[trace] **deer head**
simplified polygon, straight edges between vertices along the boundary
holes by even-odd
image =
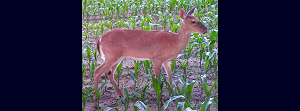
[[[186,15],[185,12],[183,9],[180,9],[179,14],[180,19],[182,19],[183,20],[181,28],[182,27],[186,27],[187,29],[185,30],[190,31],[197,33],[205,34],[207,32],[207,28],[200,22],[198,18],[196,18],[193,14],[196,7],[193,7],[191,10],[190,9]]]

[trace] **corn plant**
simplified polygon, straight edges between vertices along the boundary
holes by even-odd
[[[190,107],[191,94],[192,90],[193,87],[196,81],[195,80],[191,80],[191,81],[185,83],[182,89],[184,89],[183,92],[184,95],[186,99],[185,105],[184,106],[185,108]]]
[[[146,111],[150,111],[150,109],[141,101],[136,101],[134,105],[135,111],[136,111],[140,110],[138,111],[145,111],[146,108]],[[138,110],[137,110],[137,109],[138,109]]]
[[[179,98],[186,98],[184,96],[180,95],[176,96],[174,96],[172,97],[164,103],[163,108],[164,111],[168,106],[168,104],[174,100],[178,99]]]
[[[91,94],[92,90],[89,86],[89,85],[82,88],[82,96],[83,106],[82,111],[84,111],[85,107],[86,107],[86,103],[89,98],[91,98]],[[87,88],[85,92],[83,89],[85,88]]]
[[[143,102],[145,102],[145,97],[150,94],[150,90],[149,86],[150,82],[149,81],[141,91],[140,94],[141,92],[140,100]]]
[[[214,98],[211,98],[212,93],[211,95],[212,90],[215,86],[218,81],[218,78],[211,87],[212,88],[208,89],[207,84],[207,79],[205,75],[202,75],[201,80],[202,78],[202,87],[206,95],[207,96],[205,100],[201,106],[201,107],[200,111],[206,111],[208,109],[209,111],[210,104],[213,102]],[[201,86],[200,83],[199,81],[199,86]],[[217,100],[216,101],[215,99],[216,103],[218,103]]]
[[[117,80],[116,78],[118,86],[119,88],[119,80],[121,75],[123,71],[122,64],[123,66],[123,59],[116,69],[117,75]]]
[[[99,100],[102,93],[99,92],[103,91],[107,84],[107,82],[106,82],[102,84],[99,90],[94,89],[94,92],[96,96],[96,100],[93,101],[95,102],[97,106],[96,106],[99,111]]]
[[[119,111],[119,109],[117,108],[106,107],[104,110],[105,111],[109,111],[113,109],[116,111]]]
[[[136,90],[136,86],[137,84],[139,89],[140,87],[139,83],[139,79],[138,75],[140,70],[139,67],[141,63],[137,61],[134,61],[135,64],[134,67],[135,72],[133,73],[134,72],[130,71],[130,69],[127,65],[127,71],[132,75],[128,77],[134,81],[134,90]]]
[[[177,0],[171,0],[170,3],[169,8],[169,12],[172,12],[178,2]],[[176,14],[177,16],[177,13]]]
[[[125,95],[125,96],[120,98],[119,101],[120,102],[122,102],[125,108],[125,111],[129,110],[128,109],[129,104],[131,99],[136,95],[134,94],[129,94],[127,89],[125,88],[124,87]]]
[[[160,71],[158,79],[157,80],[154,76],[150,76],[152,77],[152,85],[156,93],[157,99],[156,104],[157,102],[158,110],[160,110],[160,102],[162,105],[161,98],[161,97],[163,85],[161,73],[161,71]]]

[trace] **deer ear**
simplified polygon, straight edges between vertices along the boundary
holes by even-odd
[[[183,20],[185,17],[185,11],[182,9],[180,9],[179,13],[179,17]]]
[[[189,11],[187,14],[188,15],[186,16],[191,15],[193,14],[196,7],[197,6],[194,7],[190,10]]]

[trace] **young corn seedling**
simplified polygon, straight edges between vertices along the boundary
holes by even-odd
[[[103,14],[102,16],[103,8],[98,8],[98,14],[100,21],[99,22],[103,20]],[[100,5],[99,7],[101,7]]]
[[[152,76],[152,79],[153,87],[156,93],[157,99],[156,104],[157,102],[158,110],[159,111],[160,107],[160,103],[159,105],[160,102],[162,90],[161,87],[159,80]]]
[[[137,111],[145,111],[146,108],[146,111],[150,111],[150,109],[141,101],[136,101],[134,105],[132,106],[134,106],[134,110]]]
[[[175,7],[178,2],[177,0],[171,0],[170,3],[169,8],[169,12],[172,12],[173,11]],[[176,10],[176,12],[177,12],[177,11]],[[176,14],[177,16],[177,13]]]
[[[124,2],[124,6],[120,9],[122,9],[122,13],[123,19],[127,18],[127,13],[124,12],[128,9],[127,3],[126,5],[126,2]],[[127,12],[128,12],[128,11],[127,10]]]
[[[94,103],[95,101],[96,105],[95,107],[99,110],[99,100],[102,93],[99,93],[104,90],[107,84],[107,82],[106,82],[102,84],[100,89],[99,90],[93,89],[96,96],[96,98],[94,98]]]
[[[94,33],[93,33],[95,36],[95,40],[99,39],[98,38],[99,30],[100,25],[97,23],[95,24],[94,25]]]
[[[121,101],[124,106],[125,108],[125,111],[129,110],[128,109],[129,104],[131,99],[136,95],[134,94],[129,94],[126,88],[123,88],[125,92],[125,96],[120,98],[119,100],[119,104]]]
[[[114,29],[113,28],[113,24],[110,20],[108,23],[110,27],[110,30]]]
[[[149,60],[147,60],[143,62],[143,66],[145,66],[143,68],[146,74],[144,75],[141,81],[141,83],[143,83],[145,79],[146,78],[152,76],[151,69],[151,64]],[[148,82],[149,82],[148,78],[147,81]]]
[[[113,109],[116,111],[119,111],[119,109],[117,108],[106,107],[104,110],[105,111],[109,111]]]
[[[86,63],[83,61],[85,61],[84,58],[86,55],[86,49],[84,47],[83,49],[84,45],[82,48],[82,76],[84,74],[86,77]],[[82,79],[83,79],[83,78],[82,77]]]
[[[125,68],[122,68],[123,63],[123,59],[116,69],[117,75],[117,83],[119,88],[119,81],[122,73],[124,69]]]
[[[185,83],[182,89],[183,91],[183,93],[186,99],[186,101],[184,105],[184,108],[190,107],[190,103],[192,91],[192,89],[196,81],[195,80],[191,80],[191,81]]]
[[[157,99],[156,104],[157,102],[158,110],[159,111],[160,109],[160,104],[163,104],[161,99],[163,99],[161,97],[163,85],[161,71],[159,72],[159,76],[157,80],[154,76],[150,76],[152,77],[152,85],[156,93]]]
[[[121,18],[120,17],[120,10],[121,12],[119,4],[116,4],[116,7],[117,19]]]
[[[175,111],[184,111],[184,106],[185,102],[178,102],[177,106],[177,110]]]
[[[97,6],[96,8],[97,5],[93,6],[92,7],[93,14],[94,20],[95,23],[96,21],[96,20],[97,14],[96,16],[97,10]]]
[[[168,106],[168,104],[174,100],[178,99],[179,98],[186,98],[184,96],[180,95],[176,96],[174,96],[172,97],[164,103],[163,107],[163,111],[165,111],[165,110]]]
[[[139,22],[141,27],[143,27],[147,19],[142,16],[140,21]]]
[[[128,21],[130,22],[131,28],[132,29],[134,29],[135,30],[138,23],[137,20],[138,16],[133,16],[129,18]]]
[[[150,94],[149,90],[150,92],[150,87],[149,86],[150,82],[147,82],[147,83],[143,89],[142,89],[140,93],[141,93],[140,99],[142,102],[146,102],[145,99],[146,96]]]
[[[171,27],[171,31],[177,33],[178,33],[178,32],[180,28],[180,24],[175,24]]]
[[[130,72],[131,76],[129,76],[134,82],[134,90],[136,90],[136,86],[137,84],[139,89],[140,87],[139,83],[139,79],[138,75],[140,70],[139,69],[140,63],[138,61],[134,61],[135,64],[134,67],[135,72],[133,74],[132,70],[131,72],[130,69],[127,65],[127,71]]]
[[[121,29],[123,24],[125,23],[122,21],[116,21],[118,22],[114,23],[115,24],[113,25],[118,24],[118,28]]]
[[[144,61],[143,65],[144,63],[144,69],[146,74],[151,74],[151,64],[149,60],[145,60],[147,61]]]
[[[152,14],[154,9],[153,5],[153,1],[151,0],[147,0],[147,3],[149,11],[148,11],[151,16]]]
[[[201,106],[201,107],[200,111],[205,111],[209,110],[210,105],[213,101],[214,98],[211,98],[212,93],[211,95],[212,90],[215,86],[218,81],[218,78],[211,87],[212,88],[208,89],[206,76],[204,75],[201,76],[202,83],[202,87],[206,95],[207,96],[205,100]],[[199,86],[201,86],[200,82],[199,81]]]
[[[83,89],[86,87],[83,87],[82,90],[82,96],[83,106],[82,111],[84,111],[85,107],[86,107],[86,103],[89,98],[91,98],[91,94],[92,90],[89,86],[85,86],[87,87],[85,92]]]
[[[105,19],[107,19],[109,15],[108,16],[109,12],[108,14],[108,8],[104,8],[103,12],[105,16],[104,20]]]
[[[131,16],[136,16],[137,14],[137,9],[138,7],[133,3],[131,6]]]

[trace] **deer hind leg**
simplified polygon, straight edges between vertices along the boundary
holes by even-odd
[[[116,63],[118,59],[109,59],[105,60],[103,64],[102,64],[98,67],[97,68],[95,71],[94,80],[94,89],[97,90],[98,90],[98,84],[99,78],[101,75],[103,73],[110,68]],[[96,101],[96,95],[94,92],[93,96]],[[96,102],[94,105],[96,106]]]
[[[116,64],[112,66],[111,70],[107,71],[106,74],[111,82],[112,82],[115,87],[116,90],[119,96],[124,97],[121,91],[116,82],[114,78],[114,73],[116,68],[119,64],[122,59],[120,59],[120,61],[119,59],[117,63],[114,63]]]

